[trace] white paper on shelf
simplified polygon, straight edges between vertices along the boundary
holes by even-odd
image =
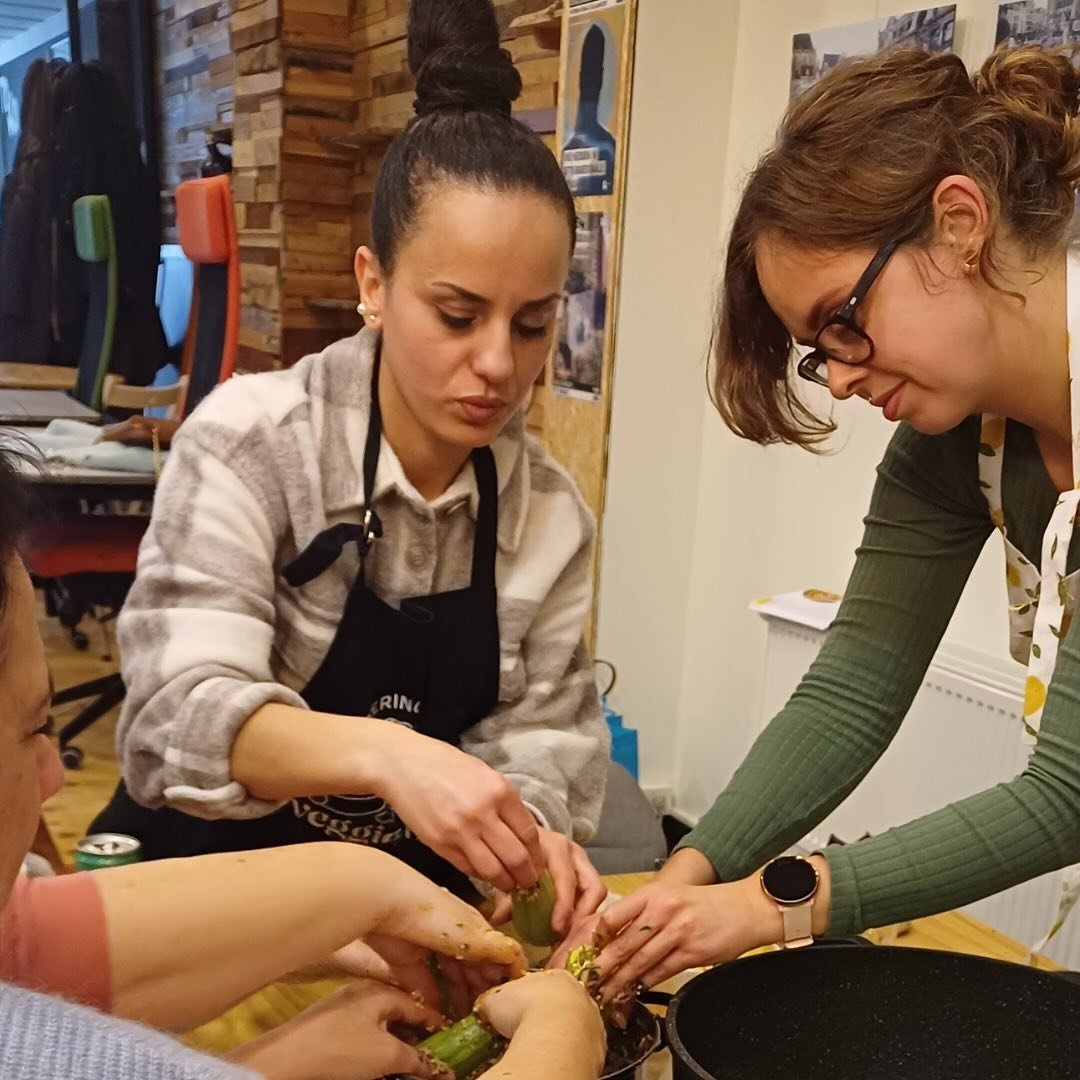
[[[792,592],[757,599],[750,604],[750,610],[767,617],[780,619],[821,631],[827,630],[834,620],[839,609],[840,602],[816,597],[830,595],[821,590],[809,589],[804,591]]]

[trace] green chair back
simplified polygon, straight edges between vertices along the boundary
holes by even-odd
[[[73,220],[76,250],[79,257],[86,265],[88,284],[88,311],[74,394],[79,401],[96,410],[101,411],[104,382],[112,359],[118,303],[118,266],[113,221],[108,196],[88,195],[77,199],[73,206]]]

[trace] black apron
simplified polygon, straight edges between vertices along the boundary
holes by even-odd
[[[362,525],[340,524],[320,533],[283,573],[290,586],[301,587],[334,565],[348,542],[358,543],[362,565],[328,654],[302,695],[313,711],[384,718],[456,746],[463,732],[491,713],[498,701],[500,655],[495,578],[498,496],[494,456],[487,446],[471,453],[479,496],[470,586],[455,591],[404,600],[398,610],[383,602],[365,583],[364,561],[372,544],[379,542],[383,527],[371,504],[383,430],[377,394],[379,363],[377,355],[373,375],[371,416],[363,466],[365,509]],[[109,804],[89,828],[91,832],[118,832],[134,836],[142,842],[145,860],[260,848],[310,841],[342,840],[384,848],[443,885],[465,888],[465,878],[411,835],[391,808],[376,796],[344,795],[298,797],[267,817],[246,821],[204,821],[172,808],[148,809],[134,802],[122,781]]]

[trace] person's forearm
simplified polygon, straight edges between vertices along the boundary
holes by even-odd
[[[658,879],[669,885],[709,885],[716,884],[718,879],[712,863],[703,853],[692,847],[684,847],[675,852],[658,873]]]
[[[108,930],[115,1014],[157,1027],[183,1031],[214,1017],[278,977],[322,959],[367,931],[384,910],[390,856],[354,845],[328,842],[249,852],[155,862],[97,872],[94,878],[101,894]]]
[[[225,1055],[227,1060],[267,1080],[306,1080],[310,1075],[304,1068],[304,1062],[297,1060],[296,1048],[290,1045],[290,1033],[287,1026],[282,1026],[263,1033],[257,1037],[235,1048]]]
[[[812,905],[812,932],[816,938],[826,934],[830,926],[831,920],[832,888],[831,869],[825,856],[821,854],[814,854],[809,860],[818,872],[818,890]]]
[[[524,1016],[506,1052],[496,1065],[481,1075],[480,1080],[547,1080],[554,1076],[564,1080],[596,1080],[602,1071],[605,1055],[604,1039],[595,1037],[595,1025],[564,1010],[551,1010],[535,1006]]]
[[[1080,861],[1080,816],[1076,811],[1080,784],[1050,783],[1042,776],[1034,777],[1030,765],[1027,774],[861,842],[827,849],[834,888],[830,929],[837,934],[860,933],[867,928],[892,925],[964,906]],[[1066,742],[1054,740],[1062,757],[1070,748]],[[1042,741],[1048,741],[1045,714]]]
[[[822,822],[863,780],[894,737],[917,691],[992,526],[973,473],[979,438],[977,425],[965,424],[944,436],[926,437],[902,426],[882,463],[853,572],[823,648],[785,707],[773,718],[689,838],[691,844],[708,855],[722,881],[738,881],[803,838]]]
[[[258,709],[241,729],[233,746],[230,762],[232,776],[254,796],[267,801],[278,801],[314,794],[384,794],[380,789],[381,770],[377,763],[377,748],[387,728],[386,721],[362,717],[351,717],[307,711],[288,705],[273,702]]]

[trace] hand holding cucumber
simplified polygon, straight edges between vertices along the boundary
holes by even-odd
[[[540,847],[545,859],[545,875],[533,889],[518,890],[510,897],[501,897],[492,916],[493,925],[502,925],[513,916],[514,926],[522,940],[531,945],[547,947],[561,941],[573,926],[596,911],[607,895],[607,890],[582,847],[560,833],[541,828],[539,832]],[[536,918],[550,925],[550,932],[534,923]],[[539,916],[533,916],[530,911],[539,911]]]

